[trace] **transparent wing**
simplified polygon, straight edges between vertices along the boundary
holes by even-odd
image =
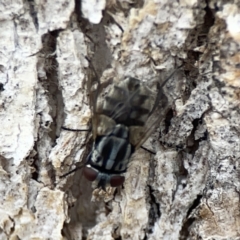
[[[101,130],[99,130],[106,120],[100,115],[102,114],[99,110],[98,102],[101,102],[100,97],[104,88],[111,83],[112,79],[110,79],[104,83],[102,84],[94,69],[94,67],[92,67],[93,71],[94,74],[90,74],[89,76],[89,80],[87,86],[88,91],[90,108],[91,112],[91,127],[93,140],[95,140],[97,136]]]
[[[96,113],[97,99],[99,94],[100,88],[100,83],[98,79],[96,77],[94,78],[90,76],[90,80],[88,82],[88,87],[87,85],[89,96],[89,101],[91,113],[91,127],[93,139],[95,140],[97,133],[97,126],[98,122],[96,116],[97,116]]]
[[[130,127],[130,141],[135,147],[135,149],[139,148],[146,141],[163,119],[166,116],[167,112],[170,108],[170,103],[169,103],[167,98],[164,93],[163,88],[164,86],[182,66],[182,65],[176,69],[164,80],[162,84],[157,83],[157,89],[158,89],[154,104],[146,122],[144,126],[142,127]]]
[[[135,149],[139,148],[149,137],[160,123],[163,119],[167,112],[169,108],[169,105],[166,97],[161,91],[157,94],[162,96],[161,100],[158,105],[157,104],[154,108],[155,111],[150,111],[152,112],[150,116],[148,118],[144,126],[140,127],[130,127],[130,141],[135,147]]]

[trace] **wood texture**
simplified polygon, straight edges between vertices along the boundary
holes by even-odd
[[[235,240],[240,239],[239,190],[240,186],[239,161],[240,155],[239,143],[240,121],[239,99],[240,29],[240,1],[211,0],[207,1],[186,0],[174,1],[159,0],[133,1],[65,1],[30,1],[6,1],[0,4],[0,119],[1,123],[0,144],[0,239],[94,239],[98,240],[123,239],[162,239],[173,240],[182,239]],[[91,116],[88,99],[88,84],[95,71],[102,82],[122,80],[125,75],[135,77],[150,85],[156,81],[162,81],[183,63],[164,88],[169,111],[144,146],[157,154],[152,154],[142,149],[136,152],[129,166],[123,187],[116,189],[110,188],[105,192],[93,189],[91,183],[87,182],[79,170],[63,179],[58,177],[84,162],[91,146],[91,138],[87,131],[76,132],[63,130],[61,125],[72,129],[89,129],[88,123]],[[157,110],[154,117],[158,116]]]

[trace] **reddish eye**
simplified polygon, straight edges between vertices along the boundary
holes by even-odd
[[[83,168],[83,173],[86,179],[90,181],[95,181],[98,175],[98,171],[97,171],[94,169],[90,167],[87,167],[87,166]]]
[[[110,183],[111,187],[115,187],[120,186],[124,183],[125,179],[125,177],[123,176],[112,176],[110,179]]]

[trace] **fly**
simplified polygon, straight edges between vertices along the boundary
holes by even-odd
[[[127,77],[118,84],[113,84],[105,97],[101,98],[100,95],[102,86],[96,80],[96,88],[90,91],[90,103],[92,114],[92,132],[93,142],[92,149],[83,166],[83,173],[86,179],[97,182],[97,188],[105,189],[106,186],[117,187],[122,185],[125,180],[124,174],[127,170],[130,159],[132,155],[146,140],[164,115],[164,111],[159,112],[160,116],[155,120],[153,118],[153,112],[161,105],[166,105],[166,98],[163,93],[162,88],[175,72],[175,70],[161,85],[157,82],[157,93],[155,93],[142,82],[138,79],[131,77]],[[77,170],[75,169],[62,176],[63,177]]]

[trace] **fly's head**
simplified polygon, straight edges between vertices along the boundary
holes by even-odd
[[[125,177],[121,175],[115,175],[101,172],[94,168],[90,165],[86,165],[83,170],[83,173],[86,179],[92,182],[95,181],[97,184],[97,188],[99,188],[105,190],[107,186],[115,187],[119,187],[120,186],[124,183],[125,179]]]

